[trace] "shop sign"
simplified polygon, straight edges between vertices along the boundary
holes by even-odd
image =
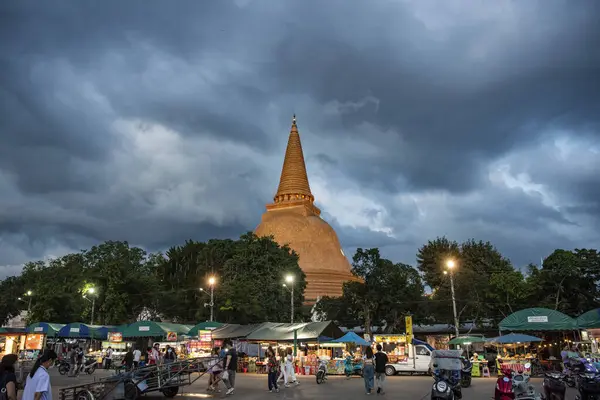
[[[548,323],[548,316],[528,316],[528,323]]]
[[[406,342],[408,343],[412,343],[413,331],[412,316],[406,316],[405,318],[406,332]]]
[[[211,342],[212,340],[212,332],[208,330],[203,330],[199,331],[199,340],[202,342]]]
[[[76,327],[77,328],[70,328],[70,332],[73,333],[78,333],[80,332],[80,328]]]
[[[378,343],[406,343],[406,336],[404,335],[374,335],[374,341]],[[365,336],[365,340],[369,340],[366,338]]]
[[[34,330],[34,332],[43,332],[43,327],[35,327]]]
[[[146,332],[150,331],[150,327],[148,326],[139,326],[138,329],[140,332]]]
[[[108,341],[111,342],[122,342],[123,339],[122,334],[121,332],[109,332],[107,336],[108,336]]]
[[[172,342],[176,342],[177,340],[177,332],[169,331],[167,333],[167,338],[166,336],[167,341]]]

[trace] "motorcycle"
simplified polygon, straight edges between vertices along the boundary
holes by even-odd
[[[64,360],[58,360],[55,362],[55,366],[57,366],[59,374],[61,375],[65,375],[69,373],[70,367],[70,363]]]
[[[472,370],[473,366],[471,362],[467,359],[466,358],[462,358],[461,380],[460,381],[461,387],[466,388],[470,386],[472,381]]]
[[[588,363],[584,365],[585,370],[579,374],[577,381],[577,387],[579,394],[576,396],[576,400],[600,400],[600,373],[592,363]]]
[[[505,367],[500,370],[504,376],[498,377],[495,389],[494,400],[510,400],[515,399],[515,395],[513,389],[512,372],[509,368]]]
[[[530,379],[528,374],[520,373],[515,373],[512,375],[513,391],[514,395],[516,399],[523,400],[542,400],[541,394],[536,391],[533,385],[530,384]],[[525,364],[525,369],[529,369],[531,366],[530,362]]]
[[[431,400],[453,400],[462,398],[461,377],[462,363],[461,358],[462,350],[433,350],[431,357],[431,361],[430,368],[433,372],[434,382],[431,393]]]
[[[569,387],[574,388],[579,380],[581,374],[596,374],[598,370],[596,368],[591,362],[584,358],[571,358],[568,362],[564,364],[563,379],[564,381]]]
[[[345,366],[344,371],[347,378],[349,378],[354,375],[358,375],[362,377],[363,373],[363,366],[361,361],[357,361],[353,359],[354,358],[350,355],[346,357],[345,362]]]
[[[564,381],[561,373],[550,372],[545,374],[543,385],[544,394],[547,400],[565,400],[566,392],[566,385]]]
[[[98,366],[98,363],[96,359],[90,358],[86,358],[84,364],[82,364],[80,368],[80,372],[85,372],[90,375],[94,373]]]
[[[320,384],[327,380],[327,371],[328,361],[323,359],[319,359],[319,363],[316,375],[316,380],[317,384]]]

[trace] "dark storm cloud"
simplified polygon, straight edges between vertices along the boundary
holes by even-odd
[[[234,237],[254,227],[277,186],[290,114],[297,111],[310,172],[331,177],[323,186],[337,192],[325,199],[324,215],[334,224],[345,247],[381,247],[398,260],[412,262],[417,246],[438,233],[500,242],[503,250],[519,260],[529,260],[531,252],[561,243],[564,237],[598,239],[598,231],[583,225],[581,218],[600,218],[598,174],[585,174],[537,148],[556,130],[576,141],[599,141],[600,125],[600,3],[553,1],[467,6],[464,2],[394,1],[364,3],[335,0],[275,2],[242,0],[210,2],[185,1],[73,2],[14,1],[0,5],[0,223],[0,266],[83,248],[102,240],[126,240],[155,251],[191,238]],[[489,185],[490,163],[507,157],[513,175],[526,174],[543,189]],[[527,225],[526,235],[541,233],[527,245],[509,231]],[[542,238],[549,223],[564,230]],[[450,196],[471,196],[477,200],[443,200]],[[345,216],[335,213],[343,204]],[[535,156],[538,163],[523,160]]]

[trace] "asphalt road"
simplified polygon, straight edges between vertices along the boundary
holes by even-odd
[[[317,385],[314,376],[300,376],[300,386],[281,389],[280,393],[268,393],[267,388],[267,375],[237,374],[235,395],[227,397],[247,400],[280,399],[320,399],[329,400],[359,399],[375,397],[379,398],[375,394],[367,396],[364,389],[364,381],[359,376],[348,380],[342,377],[332,376],[323,384]],[[381,397],[391,399],[424,400],[429,399],[431,386],[433,381],[431,377],[423,376],[393,376],[386,379],[387,394]],[[463,400],[489,400],[493,396],[496,379],[492,378],[474,378],[472,387],[463,389]],[[105,371],[99,370],[90,376],[86,375],[75,378],[71,378],[59,375],[56,369],[51,369],[51,374],[54,400],[59,400],[58,393],[60,388],[94,380],[107,376]],[[203,377],[192,385],[184,388],[175,399],[187,398],[191,399],[204,398],[225,398],[225,390],[218,394],[209,394],[206,390],[207,377]],[[576,391],[570,388],[567,394],[567,400],[575,400]],[[159,393],[143,396],[148,399],[163,399],[163,395]],[[537,388],[541,389],[541,379],[531,380]]]

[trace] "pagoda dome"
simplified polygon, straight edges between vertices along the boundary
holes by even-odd
[[[302,148],[294,116],[278,189],[273,203],[267,205],[267,211],[263,214],[262,219],[255,232],[258,236],[273,236],[280,245],[288,244],[299,256],[299,265],[306,275],[307,283],[305,297],[307,304],[314,303],[319,297],[326,296],[338,297],[342,295],[342,286],[344,282],[356,279],[351,272],[351,266],[344,254],[336,232],[320,215],[321,211],[314,205],[314,199],[308,181]]]

